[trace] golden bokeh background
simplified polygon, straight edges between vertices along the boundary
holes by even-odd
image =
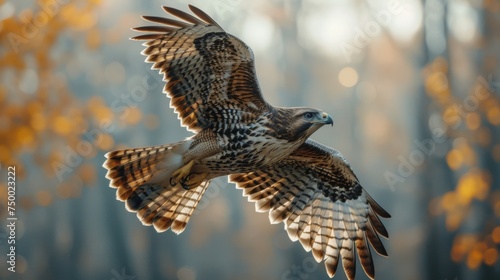
[[[139,15],[163,15],[160,5],[168,5],[187,11],[187,3],[193,4],[208,12],[226,31],[244,40],[254,51],[259,82],[267,100],[276,105],[318,107],[334,115],[335,127],[318,130],[313,138],[343,152],[368,192],[394,216],[385,222],[391,237],[385,241],[390,258],[375,257],[378,278],[383,279],[497,279],[500,275],[500,68],[500,1],[445,0],[287,1],[197,0],[147,1],[54,0],[0,1],[0,220],[7,222],[7,167],[16,167],[17,273],[7,271],[7,227],[0,228],[0,279],[307,279],[326,279],[323,264],[316,265],[300,245],[290,241],[280,225],[270,225],[265,215],[255,213],[254,209],[225,178],[214,180],[184,233],[178,236],[170,232],[159,234],[149,227],[145,227],[117,201],[101,166],[106,152],[121,148],[147,146],[179,141],[190,135],[179,123],[162,92],[163,81],[143,60],[140,43],[127,40],[134,35],[130,28],[144,24]],[[302,268],[302,274],[294,274],[294,267]],[[346,279],[340,269],[336,279]],[[366,277],[358,267],[358,277]]]

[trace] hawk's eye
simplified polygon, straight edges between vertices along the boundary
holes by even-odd
[[[304,114],[304,118],[307,120],[309,120],[313,119],[313,118],[315,114],[311,112],[308,112]]]

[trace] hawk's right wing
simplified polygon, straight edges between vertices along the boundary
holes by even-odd
[[[178,18],[178,20],[160,17],[144,16],[144,19],[162,25],[137,27],[133,30],[149,33],[131,38],[137,40],[147,40],[143,45],[147,48],[141,53],[147,56],[146,62],[154,63],[152,68],[164,74],[164,79],[166,83],[164,90],[171,99],[170,105],[174,108],[181,120],[181,124],[193,132],[197,132],[211,125],[215,125],[219,122],[230,123],[251,122],[259,116],[261,112],[269,107],[262,97],[255,73],[253,52],[241,40],[225,32],[212,18],[196,7],[189,5],[190,9],[197,17],[170,7],[162,7],[166,12]]]
[[[388,256],[378,234],[388,238],[388,233],[378,217],[390,218],[389,214],[369,196],[367,192],[362,188],[350,167],[339,152],[310,140],[308,140],[287,158],[276,164],[250,173],[230,175],[230,180],[243,190],[243,195],[256,203],[256,210],[260,212],[268,212],[271,223],[283,223],[291,240],[300,242],[306,251],[312,250],[313,255],[317,262],[324,260],[328,275],[332,278],[335,274],[340,257],[348,279],[354,279],[355,273],[356,251],[365,273],[373,280],[375,275],[369,244],[381,255]]]

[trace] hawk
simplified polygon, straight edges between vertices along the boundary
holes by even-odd
[[[319,109],[275,107],[264,100],[256,78],[253,53],[250,48],[238,38],[225,32],[211,17],[196,7],[189,5],[192,15],[170,7],[163,7],[164,11],[178,19],[148,16],[142,18],[159,25],[138,27],[133,29],[144,33],[131,39],[145,41],[143,54],[164,77],[166,84],[164,90],[183,125],[195,135],[177,143],[151,147],[120,150],[107,153],[104,165],[111,187],[116,189],[117,200],[124,201],[128,211],[135,212],[144,225],[152,225],[159,233],[169,229],[178,234],[184,230],[193,212],[213,178],[227,175],[255,205],[258,212],[268,212],[271,223],[283,223],[291,240],[300,242],[306,251],[311,251],[317,262],[324,261],[329,276],[334,277],[340,258],[347,277],[353,280],[355,275],[356,253],[366,274],[373,279],[375,275],[370,246],[380,255],[388,256],[378,235],[388,238],[388,233],[378,217],[390,218],[389,214],[368,195],[346,161],[339,152],[308,139],[319,128],[333,123],[331,116]]]

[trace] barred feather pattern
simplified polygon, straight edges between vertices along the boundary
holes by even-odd
[[[197,17],[170,7],[163,7],[164,11],[177,18],[173,19],[160,17],[144,16],[145,20],[162,25],[137,27],[135,31],[146,32],[146,34],[133,37],[134,40],[145,40],[143,54],[147,57],[146,62],[153,63],[152,69],[157,69],[164,77],[166,83],[164,91],[171,98],[170,105],[178,115],[182,125],[194,132],[198,132],[220,122],[232,122],[241,118],[242,112],[251,113],[256,116],[270,106],[263,98],[256,78],[253,53],[247,45],[236,37],[227,33],[211,18],[196,7],[188,6]],[[221,110],[224,110],[224,117],[220,116]]]
[[[373,200],[361,186],[348,164],[339,152],[308,139],[304,144],[288,157],[277,164],[248,173],[230,175],[230,180],[236,183],[238,188],[243,189],[243,194],[250,201],[255,202],[256,211],[268,212],[271,223],[283,223],[291,240],[300,242],[306,251],[311,251],[317,262],[324,261],[327,272],[331,278],[335,275],[340,258],[348,279],[355,279],[355,255],[357,254],[362,267],[368,277],[374,279],[375,273],[369,244],[382,256],[388,255],[378,235],[388,238],[388,233],[378,217],[391,217],[388,213]]]
[[[172,172],[181,166],[183,154],[191,146],[191,141],[187,140],[178,143],[152,147],[121,150],[111,152],[105,155],[107,159],[103,166],[108,169],[106,177],[111,181],[110,186],[117,189],[116,193],[117,199],[126,203],[126,209],[131,212],[137,212],[138,217],[144,225],[153,225],[156,230],[160,232],[170,228],[177,233],[181,233],[185,228],[194,210],[209,184],[209,180],[203,182],[198,186],[187,190],[178,183],[172,185],[170,179]]]
[[[152,67],[164,75],[166,93],[182,124],[195,133],[191,139],[192,145],[175,144],[148,148],[109,152],[105,165],[112,187],[117,189],[117,198],[126,202],[127,210],[135,212],[144,224],[153,225],[160,231],[170,228],[179,232],[183,229],[192,211],[208,185],[205,181],[189,190],[182,189],[178,185],[170,186],[174,171],[184,171],[175,176],[175,180],[182,181],[194,174],[204,176],[207,181],[218,176],[248,171],[278,161],[287,156],[315,131],[323,125],[332,123],[331,117],[320,110],[308,108],[276,108],[268,104],[262,97],[255,73],[254,58],[250,48],[237,38],[225,32],[213,19],[197,8],[189,6],[194,16],[168,6],[162,9],[175,18],[144,16],[144,19],[157,25],[137,27],[133,30],[144,33],[131,39],[145,41],[143,54],[147,56],[146,61],[153,63]],[[305,114],[310,114],[311,118],[305,118]],[[181,173],[184,178],[176,178]]]
[[[127,210],[135,212],[144,225],[153,225],[158,232],[170,229],[178,234],[183,231],[212,178],[230,174],[230,178],[256,206],[257,211],[268,212],[272,223],[283,223],[290,238],[301,243],[305,250],[311,251],[317,262],[324,261],[329,276],[334,277],[340,258],[347,277],[353,280],[355,275],[356,253],[366,274],[373,279],[375,274],[370,248],[384,256],[388,256],[379,236],[389,237],[379,217],[391,216],[373,200],[363,188],[347,163],[337,151],[306,139],[322,126],[334,122],[329,115],[317,109],[273,107],[263,99],[256,77],[253,54],[249,47],[236,37],[227,33],[209,16],[197,8],[188,6],[194,16],[168,6],[162,9],[175,18],[144,16],[145,20],[156,24],[133,29],[143,33],[131,39],[144,41],[146,61],[162,74],[166,83],[164,90],[182,125],[196,134],[191,138],[178,143],[146,148],[121,150],[108,153],[104,167],[108,169],[107,177],[111,180],[111,187],[116,189],[117,199],[125,202]],[[188,189],[171,180],[176,170],[206,176]]]

